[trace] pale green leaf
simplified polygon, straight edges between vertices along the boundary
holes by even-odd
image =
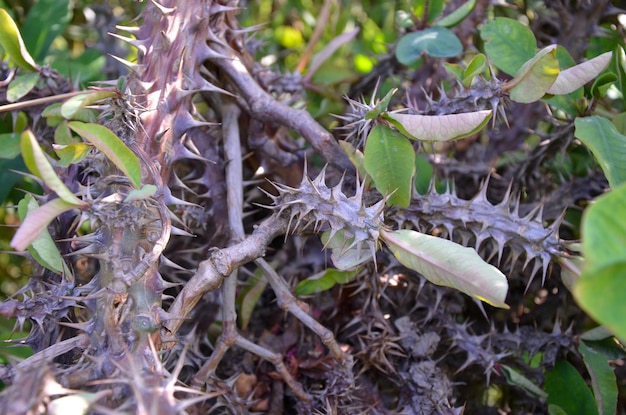
[[[575,121],[575,136],[583,142],[592,152],[607,178],[611,187],[617,186],[626,180],[626,136],[619,133],[614,126],[608,119],[598,116],[591,116],[589,117],[578,117]]]
[[[340,270],[350,270],[363,263],[372,259],[373,255],[368,246],[364,243],[357,246],[351,247],[355,237],[348,237],[342,230],[338,231],[334,234],[333,238],[329,240],[331,230],[322,233],[321,240],[325,247],[331,250],[331,259],[336,268]]]
[[[596,404],[599,410],[599,415],[615,415],[618,396],[618,391],[616,378],[614,370],[609,364],[605,356],[587,345],[585,341],[580,341],[578,349],[582,356],[591,378],[591,383]]]
[[[496,307],[509,308],[505,301],[508,288],[508,282],[505,276],[495,267],[487,263],[471,248],[464,247],[448,240],[424,234],[410,230],[388,231],[382,230],[381,237],[401,264],[418,272],[434,284],[452,287],[468,295],[486,302]]]
[[[384,117],[394,124],[399,130],[410,138],[421,141],[448,141],[463,138],[474,134],[481,130],[488,122],[492,114],[492,110],[483,110],[474,112],[444,115],[417,115],[389,113]]]
[[[386,95],[374,108],[366,113],[365,118],[367,120],[373,119],[379,116],[382,112],[387,111],[388,106],[393,96],[398,89],[393,87]]]
[[[488,66],[487,59],[485,55],[480,53],[475,55],[464,71],[462,77],[462,82],[464,86],[469,87],[471,84],[474,78],[482,73],[486,70]]]
[[[48,230],[44,227],[36,238],[28,248],[29,253],[39,264],[52,271],[67,276],[72,276],[71,272],[61,255]],[[39,207],[38,203],[32,195],[28,194],[18,203],[18,213],[21,221],[24,221],[28,215]]]
[[[581,87],[595,78],[608,66],[612,57],[612,52],[607,52],[590,60],[567,69],[561,70],[557,78],[547,92],[554,95],[562,95],[570,93]]]
[[[387,201],[391,205],[408,206],[410,202],[412,181],[415,171],[415,153],[412,145],[404,136],[383,125],[378,125],[373,128],[368,137],[364,152],[364,165],[367,172],[372,178],[378,190],[384,195],[391,195]]]
[[[68,124],[70,128],[82,137],[91,143],[99,150],[106,155],[108,159],[112,162],[128,177],[135,188],[141,188],[141,169],[139,161],[136,155],[128,148],[124,142],[115,135],[112,131],[105,127],[97,124],[88,124],[76,121],[73,121]]]
[[[21,153],[20,144],[20,133],[5,133],[0,135],[0,159],[13,159]]]
[[[66,119],[72,119],[78,112],[78,111],[103,99],[115,96],[115,92],[109,91],[93,91],[88,93],[75,95],[62,104],[61,109],[61,115]]]
[[[11,241],[10,246],[18,251],[22,251],[32,244],[46,228],[51,221],[63,213],[77,207],[75,204],[69,203],[61,198],[57,198],[37,208],[28,214],[23,222],[18,229]]]
[[[6,10],[0,8],[0,44],[5,51],[14,62],[21,68],[31,71],[38,71],[39,67],[38,66],[26,48],[23,40],[15,23]]]
[[[536,40],[534,35],[528,27],[516,20],[502,17],[499,17],[487,22],[480,30],[480,34],[485,43],[484,48],[489,60],[499,69],[510,75],[516,73],[522,66],[526,62],[534,57],[536,53]]]
[[[528,103],[536,101],[540,99],[546,94],[557,78],[560,72],[559,65],[556,55],[556,45],[550,45],[540,51],[531,59],[522,65],[522,66],[516,73],[513,79],[503,85],[502,89],[509,92],[511,100],[522,103]]]
[[[66,145],[60,145],[54,144],[53,149],[59,158],[56,164],[60,167],[67,167],[72,164],[77,163],[83,160],[89,153],[93,146],[87,143],[82,142],[80,143],[74,143]]]
[[[60,179],[54,170],[47,157],[39,145],[34,135],[28,130],[21,134],[21,150],[24,161],[29,170],[35,175],[42,179],[47,186],[52,190],[62,199],[75,206],[83,206],[85,203],[75,196]]]
[[[127,202],[138,200],[143,200],[149,198],[156,193],[157,189],[155,185],[150,184],[146,184],[139,189],[135,189],[129,192],[127,196],[124,201]]]
[[[36,85],[39,79],[39,73],[35,72],[28,72],[20,74],[14,79],[9,83],[7,90],[6,96],[8,102],[15,102],[29,93]]]
[[[237,300],[240,301],[240,310],[238,314],[242,331],[248,329],[248,327],[252,313],[265,289],[268,283],[266,278],[262,274],[262,272],[255,273],[247,282],[246,285],[242,287],[240,294],[237,296]]]

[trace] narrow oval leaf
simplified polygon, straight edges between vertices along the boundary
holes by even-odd
[[[487,59],[485,55],[479,52],[472,60],[464,71],[462,77],[462,82],[464,86],[469,87],[475,77],[479,75],[488,68]]]
[[[144,200],[149,198],[156,193],[157,189],[156,185],[149,184],[145,184],[147,185],[143,185],[141,189],[135,189],[129,192],[127,196],[124,201],[127,202],[138,200]]]
[[[471,248],[464,247],[448,240],[424,234],[411,230],[383,231],[379,234],[397,259],[405,266],[418,272],[434,284],[451,287],[488,303],[496,307],[509,308],[505,301],[508,288],[508,282],[505,276],[495,267],[487,263]]]
[[[75,143],[64,145],[53,144],[53,149],[59,158],[57,165],[61,167],[67,167],[72,164],[77,163],[83,160],[87,155],[93,146],[88,143],[80,142],[82,143]]]
[[[66,186],[57,175],[37,141],[32,133],[28,130],[21,134],[21,148],[24,161],[29,170],[35,175],[42,179],[46,185],[58,195],[62,199],[75,206],[85,205],[85,203],[75,196]]]
[[[556,45],[550,45],[540,51],[531,59],[525,63],[516,73],[513,79],[503,85],[502,89],[509,92],[511,100],[522,103],[528,103],[536,101],[542,98],[547,92],[558,77],[560,71],[558,61],[556,57]]]
[[[417,62],[423,52],[435,58],[440,58],[453,57],[459,55],[462,51],[462,44],[453,32],[443,27],[433,27],[407,34],[401,38],[396,47],[396,57],[400,63],[409,66]]]
[[[93,91],[88,93],[76,95],[67,100],[61,107],[61,115],[66,119],[72,119],[79,110],[107,98],[115,96],[115,92],[109,91]]]
[[[587,345],[585,341],[580,341],[578,349],[583,357],[583,359],[591,378],[591,383],[597,408],[599,409],[599,415],[614,415],[616,412],[618,393],[617,383],[615,373],[613,369],[609,364],[605,356]]]
[[[590,149],[607,178],[611,187],[615,187],[626,180],[626,137],[618,132],[615,127],[608,119],[598,116],[591,116],[589,117],[579,117],[575,119],[575,136],[579,139]]]
[[[82,137],[91,143],[99,150],[107,156],[130,180],[135,188],[141,188],[141,169],[139,161],[136,155],[127,147],[125,143],[106,127],[96,124],[88,124],[76,121],[73,121],[68,124],[70,128]]]
[[[364,242],[356,246],[351,246],[354,241],[354,237],[349,237],[341,230],[336,232],[330,240],[331,230],[324,232],[321,236],[321,240],[326,249],[331,249],[331,259],[336,268],[340,270],[348,270],[353,269],[364,262],[368,261],[372,258],[374,254]]]
[[[24,42],[37,61],[41,61],[47,56],[50,45],[56,37],[64,32],[72,16],[72,1],[68,0],[37,0],[29,10],[21,29],[23,34]]]
[[[506,365],[502,364],[504,365],[500,365],[500,369],[509,384],[519,387],[525,391],[531,396],[543,399],[547,398],[548,395],[545,392],[529,379],[520,373]]]
[[[571,364],[564,360],[557,360],[553,369],[546,371],[545,378],[545,390],[548,394],[547,403],[550,405],[555,405],[561,408],[563,412],[569,415],[597,415],[598,413],[591,391],[578,371]]]
[[[299,282],[295,290],[296,295],[306,295],[318,293],[332,288],[337,284],[344,284],[354,279],[358,272],[357,270],[347,271],[342,271],[331,268]]]
[[[7,91],[6,95],[9,102],[15,102],[26,95],[34,88],[37,83],[39,79],[39,73],[35,72],[20,73],[15,79],[10,82]]]
[[[492,114],[492,110],[484,110],[480,111],[466,113],[432,116],[389,113],[384,117],[394,124],[399,130],[410,138],[421,141],[447,141],[459,139],[472,135],[481,130],[488,122]]]
[[[612,52],[607,52],[590,60],[567,69],[561,71],[556,80],[548,90],[547,93],[555,95],[563,95],[568,94],[581,87],[595,78],[607,67],[611,60],[612,56]]]
[[[412,145],[404,136],[383,125],[378,125],[373,128],[368,137],[364,152],[364,165],[367,172],[373,179],[377,189],[384,195],[391,195],[387,202],[391,205],[408,206],[410,202],[412,181],[415,171],[415,153]]]
[[[21,68],[32,71],[37,71],[40,69],[25,47],[24,42],[15,23],[6,10],[0,8],[0,44],[13,61]]]
[[[52,271],[67,276],[71,276],[71,272],[61,255],[48,230],[44,228],[28,248],[29,252],[32,256],[39,264]],[[36,210],[39,206],[34,197],[28,194],[18,203],[18,213],[21,221],[24,221],[28,214]]]
[[[37,239],[51,221],[64,212],[77,207],[77,206],[62,199],[58,198],[51,201],[41,206],[28,214],[23,222],[18,229],[11,241],[10,246],[18,251],[23,251]]]
[[[21,153],[20,144],[20,133],[5,133],[0,135],[0,159],[13,159]]]
[[[367,120],[373,119],[379,116],[382,112],[387,111],[388,106],[393,96],[398,89],[393,87],[386,95],[375,107],[375,108],[371,110],[366,113],[365,118]]]
[[[485,52],[491,62],[499,69],[510,75],[515,74],[522,66],[526,62],[534,57],[537,49],[535,36],[528,27],[516,20],[508,18],[499,17],[489,21],[480,29],[480,34],[485,43]]]
[[[435,25],[449,28],[455,26],[465,19],[473,10],[476,6],[477,0],[469,0],[465,2],[465,3],[458,7],[452,12],[446,16],[438,20]]]

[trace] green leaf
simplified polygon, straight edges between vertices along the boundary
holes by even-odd
[[[36,85],[39,78],[39,73],[35,72],[28,72],[24,73],[20,73],[14,80],[12,80],[9,84],[7,91],[7,102],[16,102],[21,98],[29,93]]]
[[[365,120],[370,120],[378,117],[382,112],[387,111],[388,106],[393,96],[398,89],[393,87],[386,95],[375,107],[375,108],[367,112],[365,116]]]
[[[76,95],[67,100],[61,107],[61,115],[66,119],[72,119],[78,112],[80,110],[103,99],[115,96],[117,93],[110,91],[93,91],[88,93]]]
[[[453,32],[448,29],[441,27],[432,27],[420,31],[409,33],[403,36],[398,43],[396,49],[396,57],[400,63],[409,66],[415,64],[423,52],[435,58],[440,58],[453,57],[459,55],[462,51],[462,44]]]
[[[127,147],[125,143],[106,127],[96,124],[88,124],[76,121],[73,121],[68,124],[71,129],[79,135],[91,143],[99,150],[103,153],[128,177],[135,188],[141,188],[141,169],[139,161],[136,155]]]
[[[584,213],[582,223],[582,250],[586,262],[582,274],[574,288],[574,294],[580,306],[601,324],[606,326],[622,339],[626,339],[626,321],[623,317],[626,313],[626,303],[623,299],[623,293],[626,288],[626,221],[623,216],[615,213],[622,212],[626,203],[626,183],[597,199]]]
[[[448,73],[453,76],[459,80],[463,80],[464,68],[460,65],[447,62],[444,62],[443,64]]]
[[[32,173],[43,180],[46,185],[52,190],[62,199],[68,203],[77,206],[82,206],[86,204],[75,196],[66,186],[57,175],[44,152],[39,145],[35,137],[31,132],[27,130],[21,136],[21,149],[25,164]]]
[[[321,235],[321,241],[327,249],[332,249],[331,259],[336,268],[340,270],[348,270],[353,269],[357,266],[369,260],[373,257],[373,253],[369,250],[367,246],[361,246],[362,244],[350,248],[350,247],[354,241],[354,236],[351,237],[347,235],[341,230],[336,232],[330,240],[329,240],[332,231],[328,230]]]
[[[412,181],[415,171],[415,153],[412,145],[404,136],[383,125],[377,125],[370,131],[364,151],[364,165],[367,172],[372,178],[378,190],[384,195],[391,195],[388,200],[389,205],[408,206],[410,202]]]
[[[506,365],[502,364],[500,368],[508,384],[513,385],[519,387],[533,397],[545,399],[548,395],[540,388],[527,378],[520,373]]]
[[[529,28],[516,20],[508,18],[500,17],[489,21],[480,29],[480,34],[485,43],[485,52],[492,63],[499,69],[510,75],[516,73],[522,66],[526,62],[533,58],[536,53],[536,40],[534,35]]]
[[[487,59],[485,55],[480,53],[475,55],[464,71],[461,79],[464,86],[469,87],[471,84],[474,78],[484,72],[488,67]]]
[[[473,10],[477,4],[477,0],[468,0],[460,6],[456,8],[453,12],[444,17],[440,18],[434,25],[439,26],[450,28],[455,26],[464,20]]]
[[[587,386],[584,380],[575,368],[571,364],[564,360],[557,360],[554,368],[545,374],[545,390],[548,394],[547,403],[550,405],[555,405],[559,407],[569,415],[597,415],[598,411],[594,399],[590,390]]]
[[[549,405],[548,406],[548,414],[551,415],[568,415],[560,406],[552,404],[551,404]]]
[[[29,53],[24,44],[24,42],[15,23],[6,10],[0,8],[0,44],[5,51],[14,62],[21,68],[31,71],[38,71],[39,67]]]
[[[246,285],[242,287],[241,291],[237,298],[240,302],[240,311],[238,314],[242,330],[246,330],[248,327],[252,313],[265,289],[267,285],[267,279],[262,274],[262,272],[257,272],[247,281]]]
[[[10,160],[4,159],[0,159],[0,183],[3,183],[0,187],[0,204],[6,201],[16,183],[17,183],[24,177],[16,172],[26,172],[27,170],[22,157],[17,157]]]
[[[489,120],[492,114],[492,109],[473,112],[457,114],[426,116],[428,115],[415,115],[391,113],[385,114],[385,118],[394,124],[399,130],[410,138],[421,141],[447,141],[459,139],[475,134],[483,128]]]
[[[127,202],[138,200],[144,200],[149,198],[155,194],[157,190],[157,186],[150,184],[146,184],[141,187],[141,189],[135,189],[129,192],[127,196],[124,201]]]
[[[511,100],[522,103],[528,103],[536,101],[540,99],[546,94],[557,78],[560,72],[559,65],[556,55],[556,45],[550,45],[540,51],[531,59],[522,65],[522,66],[516,73],[513,79],[503,85],[503,90],[509,91]]]
[[[49,48],[53,40],[59,35],[63,33],[71,19],[72,13],[71,4],[70,0],[37,0],[28,12],[21,29],[25,45],[32,53],[36,61],[41,61],[47,56]]]
[[[28,248],[29,253],[32,255],[33,259],[46,268],[56,273],[62,274],[66,276],[72,276],[71,272],[61,255],[48,230],[44,228]],[[18,213],[21,221],[24,221],[27,216],[39,207],[38,203],[32,195],[28,194],[18,203]]]
[[[421,19],[425,19],[424,13],[426,9],[426,5],[428,8],[428,13],[426,17],[426,22],[431,23],[440,16],[443,11],[445,7],[445,0],[416,0],[414,4],[413,10],[415,15]]]
[[[313,276],[299,282],[295,289],[295,293],[300,296],[314,294],[331,289],[333,287],[337,284],[344,284],[352,280],[357,274],[359,270],[343,271],[335,269],[327,269],[326,271],[313,275]]]
[[[39,238],[41,233],[45,230],[51,221],[63,213],[77,207],[75,204],[69,203],[63,199],[57,198],[37,208],[28,214],[23,222],[18,229],[11,241],[10,246],[18,251],[23,251],[36,240]]]
[[[570,93],[581,87],[595,78],[607,67],[610,62],[612,55],[610,51],[595,58],[567,69],[562,70],[555,81],[547,92],[554,95],[562,95]]]
[[[596,404],[599,410],[599,415],[614,415],[616,411],[618,392],[616,378],[614,371],[609,364],[607,360],[603,355],[587,345],[585,341],[580,341],[578,349],[582,356],[588,371],[591,377],[591,382]]]
[[[622,112],[620,113],[615,115],[612,120],[611,120],[614,125],[619,133],[623,135],[626,135],[626,112]]]
[[[13,159],[21,153],[20,144],[20,133],[5,133],[0,135],[0,159]]]
[[[578,117],[575,121],[575,136],[583,142],[592,152],[607,178],[611,187],[615,187],[622,183],[626,180],[626,136],[619,133],[614,126],[608,119],[598,116],[592,116],[588,117]]]
[[[397,259],[405,266],[418,272],[434,284],[452,287],[468,295],[486,302],[496,307],[509,308],[505,301],[508,288],[508,282],[505,276],[495,267],[487,263],[478,255],[474,249],[461,246],[451,241],[410,230],[389,231],[381,230],[381,237]]]
[[[350,143],[346,141],[339,141],[339,144],[347,155],[350,160],[357,170],[357,172],[361,180],[365,180],[365,187],[369,187],[371,183],[372,179],[367,173],[364,166],[364,154]]]
[[[602,98],[606,96],[610,88],[617,80],[617,76],[613,73],[604,73],[596,78],[593,83],[591,89],[591,95],[596,98]]]
[[[54,144],[53,148],[59,159],[56,164],[60,167],[67,167],[72,164],[77,163],[83,160],[87,155],[93,147],[91,144],[82,142],[78,143],[73,143],[66,145],[62,145]]]

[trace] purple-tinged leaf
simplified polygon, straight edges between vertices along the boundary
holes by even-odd
[[[500,308],[510,308],[505,302],[508,287],[508,282],[505,276],[495,267],[487,263],[471,248],[464,247],[448,240],[424,234],[411,230],[388,231],[382,230],[380,234],[382,239],[399,261],[405,266],[418,272],[434,284],[452,287],[468,295]]]
[[[568,94],[581,87],[595,78],[607,67],[611,60],[612,56],[612,52],[605,53],[585,62],[561,71],[552,86],[548,89],[547,93],[555,95],[563,95]]]
[[[70,191],[57,175],[37,141],[34,135],[28,130],[21,134],[21,148],[24,161],[29,170],[35,175],[42,179],[46,185],[58,195],[62,199],[75,206],[84,206],[85,202],[82,201]]]
[[[50,222],[61,214],[69,210],[77,207],[77,205],[68,202],[60,198],[58,198],[47,203],[34,210],[28,214],[11,241],[10,246],[19,251],[23,251],[30,245],[40,236],[41,232],[45,231],[47,226]]]
[[[416,115],[389,113],[384,116],[391,122],[404,134],[413,139],[421,141],[447,141],[459,139],[472,135],[481,130],[488,122],[492,114],[492,110],[483,110],[481,111],[457,114],[425,116],[427,115]]]
[[[89,124],[76,121],[73,121],[68,124],[70,128],[82,137],[91,143],[99,150],[106,155],[108,159],[112,162],[128,177],[135,188],[141,188],[141,169],[139,161],[136,155],[128,148],[124,142],[115,135],[112,131],[105,127],[97,124]]]

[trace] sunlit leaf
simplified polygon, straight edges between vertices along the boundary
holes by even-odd
[[[618,391],[615,373],[613,369],[609,364],[605,356],[587,345],[585,341],[580,341],[578,349],[582,356],[591,378],[591,383],[596,404],[599,410],[599,415],[615,415],[618,396]]]
[[[440,18],[434,25],[439,26],[450,28],[455,26],[461,22],[472,12],[476,5],[477,0],[468,0],[460,6],[456,7],[454,11],[444,17]]]
[[[82,137],[91,143],[99,150],[103,153],[128,177],[135,188],[141,188],[141,168],[137,156],[127,147],[125,143],[106,127],[96,124],[89,124],[73,121],[68,124],[70,128]]]
[[[611,187],[617,186],[626,180],[626,136],[619,133],[613,124],[606,118],[598,116],[592,116],[588,117],[578,117],[575,121],[575,136],[583,142],[591,151],[595,157],[607,178]]]
[[[20,73],[16,78],[11,81],[8,86],[6,95],[7,101],[11,102],[15,102],[29,93],[36,85],[39,79],[39,73],[35,72]]]
[[[32,132],[26,130],[21,136],[21,149],[25,164],[32,173],[42,179],[48,187],[56,193],[63,200],[75,206],[84,205],[84,202],[75,196],[60,179],[41,148]]]
[[[373,128],[368,137],[364,152],[364,167],[373,180],[378,190],[385,195],[392,194],[387,201],[391,205],[408,206],[410,201],[412,181],[415,171],[415,153],[412,145],[404,136],[383,125],[378,125]]]
[[[444,115],[417,115],[390,113],[386,114],[385,118],[392,122],[398,129],[410,138],[421,141],[446,141],[460,139],[474,134],[481,130],[488,122],[492,114],[492,110],[483,110],[474,112]]]
[[[18,66],[29,71],[38,71],[39,68],[25,46],[19,31],[15,23],[6,10],[0,8],[0,44],[5,51]]]
[[[418,272],[434,284],[451,287],[488,303],[496,307],[509,308],[505,301],[508,288],[508,282],[505,276],[495,267],[487,263],[471,248],[464,247],[446,239],[436,237],[409,230],[390,231],[382,230],[380,236],[401,264]]]
[[[610,73],[605,73],[597,77],[594,81],[591,88],[591,95],[596,98],[601,98],[605,97],[608,93],[609,89],[614,85],[617,80],[617,75],[609,72]]]
[[[526,62],[534,57],[537,49],[535,36],[529,28],[516,20],[508,18],[499,17],[487,22],[480,30],[480,34],[485,43],[485,52],[492,63],[499,69],[510,75],[515,74],[522,66]]]
[[[127,202],[138,200],[142,200],[147,199],[154,195],[157,190],[157,186],[150,184],[146,184],[139,189],[135,189],[129,192],[127,196],[124,201]]]
[[[16,232],[10,244],[11,247],[18,251],[22,251],[32,244],[46,228],[51,221],[63,213],[77,207],[75,204],[69,203],[61,198],[57,198],[39,207],[27,215],[25,219]]]
[[[357,275],[358,271],[356,270],[346,271],[342,271],[335,269],[327,269],[327,270],[299,282],[295,290],[296,295],[308,295],[317,293],[328,290],[338,284],[344,284],[350,282]]]
[[[607,52],[590,60],[567,69],[561,70],[557,78],[547,92],[556,95],[562,95],[570,93],[581,87],[595,78],[608,66],[612,57],[612,52]]]
[[[72,119],[77,113],[81,109],[107,98],[115,96],[115,92],[109,91],[94,91],[89,93],[75,95],[62,104],[61,109],[61,115],[66,119]]]
[[[559,65],[556,55],[556,45],[550,45],[540,51],[531,59],[522,65],[522,66],[515,74],[512,80],[504,84],[502,88],[509,91],[511,100],[522,103],[528,103],[536,101],[540,99],[546,94],[557,78],[560,72]]]
[[[48,230],[44,227],[29,247],[28,245],[28,250],[32,257],[41,265],[54,272],[70,276],[71,272],[61,255]],[[33,196],[28,194],[18,203],[18,213],[21,221],[24,221],[28,215],[36,210],[39,206],[37,202]]]
[[[57,165],[61,167],[67,167],[72,164],[77,163],[83,160],[89,153],[93,146],[87,143],[82,142],[78,143],[73,143],[66,145],[62,145],[54,144],[53,149],[59,158]]]
[[[401,64],[408,65],[412,65],[417,62],[421,55],[424,53],[436,58],[440,58],[453,57],[459,55],[462,51],[462,44],[453,32],[443,27],[432,27],[420,31],[408,33],[401,38],[396,47],[396,57]]]

